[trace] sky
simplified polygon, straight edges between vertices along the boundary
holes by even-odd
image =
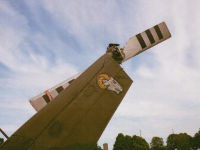
[[[191,1],[185,0],[96,0],[89,0],[85,1],[81,0],[43,0],[39,1],[29,0],[30,1],[23,0],[19,1],[13,0],[0,0],[0,126],[8,135],[12,135],[23,123],[36,113],[29,103],[29,99],[38,94],[71,76],[83,71],[93,63],[97,59],[104,54],[109,43],[119,43],[122,47],[130,37],[147,29],[163,21],[165,21],[172,35],[172,38],[129,60],[121,65],[124,69],[134,81],[134,82],[103,133],[99,141],[99,145],[108,142],[111,149],[118,133],[122,133],[130,135],[139,135],[140,130],[143,137],[149,142],[153,136],[159,136],[166,139],[169,134],[174,133],[186,132],[191,135],[197,132],[200,127],[200,44],[200,0],[195,0]]]

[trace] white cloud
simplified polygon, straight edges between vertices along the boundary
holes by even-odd
[[[136,23],[142,22],[141,28],[144,30],[152,25],[164,20],[167,24],[172,34],[172,38],[169,40],[155,47],[150,50],[153,55],[153,67],[147,63],[148,61],[141,62],[140,66],[135,70],[130,64],[126,69],[131,75],[135,82],[133,84],[129,92],[115,114],[116,115],[116,119],[111,120],[110,124],[106,129],[100,141],[105,141],[105,139],[113,142],[115,137],[111,136],[119,132],[123,132],[127,134],[139,134],[139,130],[141,129],[143,133],[142,135],[150,142],[152,136],[161,136],[165,138],[172,132],[172,128],[176,132],[186,132],[192,135],[198,130],[200,107],[199,85],[200,79],[199,56],[199,38],[200,34],[199,29],[200,23],[198,18],[200,17],[198,12],[199,8],[198,1],[189,2],[189,1],[156,1],[141,1],[140,4],[141,8],[139,13],[141,13],[140,18],[143,18]],[[148,59],[150,58],[146,55],[136,57],[145,57]],[[133,76],[132,73],[133,68],[135,71]]]
[[[119,131],[128,134],[139,134],[139,129],[143,130],[141,134],[149,140],[155,135],[165,137],[174,129],[175,132],[186,132],[193,134],[198,128],[199,120],[198,113],[199,115],[200,98],[199,94],[200,84],[200,58],[199,43],[200,35],[199,28],[200,24],[199,4],[198,0],[192,2],[179,0],[174,1],[172,0],[161,1],[157,0],[149,1],[126,1],[122,3],[115,1],[88,1],[87,3],[82,1],[65,1],[61,0],[55,1],[44,0],[39,4],[33,1],[27,3],[33,16],[38,24],[40,24],[41,18],[38,9],[43,8],[52,18],[60,28],[75,39],[81,45],[83,45],[84,55],[79,55],[78,58],[85,57],[92,61],[105,51],[105,47],[104,43],[111,42],[117,42],[124,43],[129,37],[150,27],[162,21],[166,21],[172,34],[171,39],[155,47],[134,59],[131,60],[123,65],[130,76],[134,79],[134,83],[111,121],[100,139],[99,143],[107,142],[111,145]],[[61,57],[65,49],[69,52],[69,56],[74,56],[75,52],[71,51],[71,47],[59,39],[57,35],[48,36],[39,32],[32,32],[29,27],[27,18],[13,9],[5,2],[1,2],[0,9],[4,22],[0,21],[0,61],[13,72],[13,76],[0,81],[1,85],[6,85],[18,90],[22,88],[29,90],[34,94],[53,85],[78,71],[78,67],[69,63]],[[37,53],[31,45],[26,40],[27,38],[36,42],[38,49],[48,50],[55,55],[55,59],[51,61],[48,56],[48,52],[44,51]],[[24,96],[23,98],[22,105],[27,109]],[[27,55],[22,50],[25,46]],[[14,105],[20,109],[19,104]],[[7,107],[5,102],[3,107]],[[13,19],[5,19],[10,17]]]
[[[12,7],[5,1],[0,1],[0,36],[0,63],[4,65],[6,68],[5,72],[6,76],[0,79],[1,89],[2,89],[0,98],[1,103],[0,108],[1,109],[0,116],[0,126],[7,132],[12,133],[20,126],[30,117],[35,113],[35,112],[27,100],[32,97],[46,89],[77,73],[79,68],[73,65],[68,63],[61,58],[57,58],[57,54],[52,62],[47,56],[51,49],[45,52],[45,47],[42,47],[43,42],[46,44],[51,43],[57,47],[51,47],[54,48],[65,47],[61,41],[51,41],[52,39],[48,38],[48,35],[44,35],[41,33],[33,33],[29,27],[27,18]],[[42,53],[38,54],[35,50],[30,44],[29,41],[35,42],[39,49],[42,49]],[[12,126],[10,126],[10,123],[6,124],[6,120],[10,118],[7,117],[11,117],[13,119]],[[24,116],[18,116],[16,112],[24,114]],[[14,122],[16,117],[20,120],[18,123]]]

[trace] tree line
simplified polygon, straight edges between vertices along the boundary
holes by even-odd
[[[166,144],[164,144],[163,138],[155,136],[156,137],[153,137],[150,143],[150,145],[143,137],[135,135],[132,136],[128,135],[124,135],[123,133],[119,133],[117,137],[116,138],[113,148],[113,150],[200,150],[200,129],[193,137],[191,136],[186,133],[172,134],[170,134],[167,138]],[[95,146],[94,150],[102,150],[102,148],[96,144],[96,148]],[[0,145],[4,142],[3,138],[0,138]]]
[[[164,144],[163,138],[155,136],[156,137],[153,137],[150,143],[150,145],[143,137],[135,135],[131,136],[129,135],[125,135],[121,133],[120,132],[116,138],[113,148],[113,150],[200,150],[200,130],[193,136],[188,135],[190,134],[184,133],[174,134],[170,134],[167,138],[166,144]],[[102,150],[102,148],[101,147],[97,145],[95,149],[96,150]]]

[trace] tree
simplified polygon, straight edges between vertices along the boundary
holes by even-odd
[[[167,139],[167,149],[169,150],[173,150],[177,148],[177,142],[176,138],[177,140],[177,135],[175,134],[170,134]]]
[[[119,133],[118,136],[117,136],[115,141],[113,150],[118,150],[123,149],[123,147],[124,135],[121,133]]]
[[[149,145],[144,138],[143,138],[139,136],[134,135],[132,138],[133,140],[133,150],[149,150]]]
[[[132,137],[128,135],[125,136],[121,133],[119,134],[118,135],[115,142],[113,150],[132,150],[133,144]]]
[[[194,136],[192,139],[192,146],[194,150],[198,150],[196,149],[200,148],[200,129]]]
[[[192,147],[191,140],[192,142],[192,137],[186,133],[182,133],[178,134],[172,134],[168,136],[167,141],[167,149],[170,150],[178,149],[179,150],[188,150]]]
[[[102,150],[102,148],[96,144],[94,148],[92,149],[95,150]]]
[[[0,145],[3,144],[4,140],[3,138],[0,138]]]
[[[177,148],[181,150],[189,150],[192,146],[191,145],[192,137],[186,133],[182,133],[178,134],[178,137]]]
[[[159,137],[153,137],[150,144],[151,145],[151,149],[154,150],[164,150],[165,149],[163,139]]]

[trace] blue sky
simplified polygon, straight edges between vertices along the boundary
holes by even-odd
[[[130,37],[162,21],[166,22],[172,34],[172,38],[128,61],[122,65],[134,81],[134,83],[110,122],[99,141],[100,146],[105,142],[109,143],[111,148],[118,133],[121,132],[131,135],[135,134],[139,135],[139,130],[143,131],[141,135],[149,141],[154,136],[160,136],[164,138],[174,130],[175,133],[186,132],[192,135],[198,130],[200,122],[200,83],[200,53],[199,49],[200,45],[199,38],[200,40],[200,2],[197,0],[190,1],[184,0],[150,0],[112,0],[108,1],[104,0],[89,0],[87,1],[79,0],[74,1],[54,0],[28,1],[2,0],[0,3],[0,126],[10,135],[28,119],[35,113],[28,100],[32,97],[73,75],[84,70],[106,51],[107,44],[112,42],[119,43],[122,47]]]

